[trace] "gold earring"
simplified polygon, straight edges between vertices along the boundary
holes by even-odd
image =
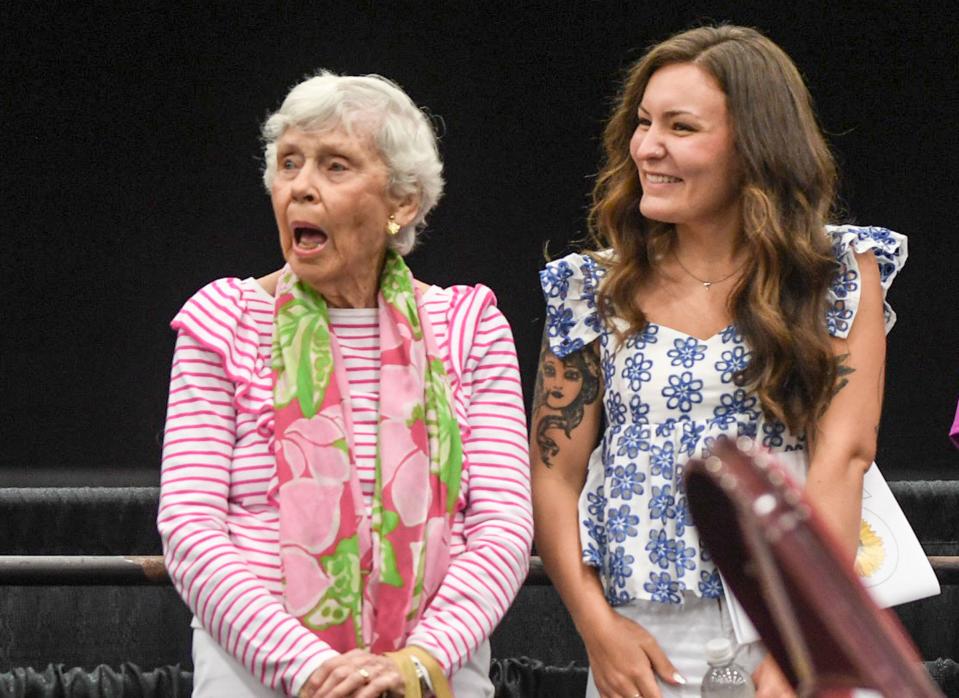
[[[395,215],[391,214],[388,221],[386,226],[388,232],[390,236],[395,236],[399,231],[401,227],[399,223],[397,223],[395,219]]]

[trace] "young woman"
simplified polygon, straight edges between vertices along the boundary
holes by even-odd
[[[703,642],[732,634],[719,576],[689,516],[681,476],[686,459],[703,454],[717,435],[752,436],[806,481],[806,490],[853,559],[858,537],[862,476],[873,459],[882,395],[885,335],[895,318],[883,295],[906,257],[906,239],[885,229],[827,225],[835,198],[835,165],[812,111],[810,96],[795,66],[779,47],[753,29],[722,25],[689,30],[654,47],[631,69],[604,135],[606,160],[597,180],[591,217],[594,249],[549,263],[541,276],[548,311],[541,366],[578,356],[598,364],[601,386],[595,394],[580,391],[574,400],[578,421],[556,430],[545,379],[538,385],[533,420],[533,481],[537,547],[587,646],[591,669],[587,696],[699,696],[698,682],[706,670]],[[759,696],[792,695],[776,665],[758,646],[748,646],[738,657],[753,670]]]

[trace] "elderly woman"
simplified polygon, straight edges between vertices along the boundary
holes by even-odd
[[[178,333],[171,380],[158,522],[170,577],[194,614],[194,696],[344,696],[491,695],[488,639],[525,578],[532,534],[525,421],[515,348],[509,327],[485,286],[440,288],[416,281],[402,259],[443,191],[442,168],[431,123],[403,91],[385,78],[321,74],[296,85],[264,126],[266,188],[270,190],[285,267],[267,277],[213,281],[190,299],[171,323]]]

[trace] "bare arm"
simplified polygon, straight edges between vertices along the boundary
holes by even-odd
[[[561,412],[550,408],[542,378],[545,364],[559,359],[549,350],[545,335],[534,398],[531,430],[531,458],[535,538],[538,551],[586,646],[594,680],[601,696],[641,695],[648,698],[660,698],[654,673],[671,685],[684,682],[655,640],[644,628],[616,613],[607,603],[596,570],[582,562],[577,503],[584,485],[589,458],[599,434],[603,389],[588,391],[584,385],[577,398],[582,403]],[[582,357],[592,369],[593,380],[602,381],[594,344],[581,350]]]
[[[542,375],[543,360],[548,356],[555,357],[550,350],[544,334],[539,370],[533,398],[533,409],[531,425],[531,465],[536,547],[553,582],[570,612],[581,634],[585,632],[580,620],[599,617],[609,610],[595,569],[582,563],[578,519],[578,500],[584,484],[589,457],[598,438],[602,391],[596,391],[592,402],[583,405],[582,420],[576,425],[565,424],[546,404]],[[598,367],[593,375],[600,375],[597,358],[591,346],[583,349],[585,359]],[[583,399],[583,390],[577,400]]]
[[[855,319],[847,339],[834,339],[833,343],[839,366],[839,375],[833,400],[822,417],[814,434],[810,434],[810,463],[806,487],[807,494],[816,503],[823,518],[848,555],[849,565],[854,559],[859,537],[863,475],[874,459],[883,392],[886,342],[883,315],[883,300],[878,267],[873,253],[857,254],[861,286],[860,302]]]
[[[805,493],[815,502],[824,521],[840,543],[850,566],[854,562],[859,536],[863,475],[874,459],[883,388],[885,355],[885,338],[882,294],[877,263],[872,253],[857,255],[861,286],[860,304],[848,339],[832,339],[838,372],[834,397],[819,423],[815,433],[808,436],[811,455]],[[757,698],[793,695],[770,654],[752,675],[757,687]]]

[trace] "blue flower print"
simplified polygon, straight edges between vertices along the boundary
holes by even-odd
[[[735,325],[730,325],[724,329],[721,334],[721,342],[724,344],[742,344],[742,336],[738,329]]]
[[[680,593],[686,590],[685,584],[680,581],[673,581],[667,572],[662,572],[658,574],[654,572],[650,574],[649,582],[644,583],[644,590],[650,593],[652,600],[664,603],[675,603],[677,604],[681,602]]]
[[[666,438],[671,437],[680,421],[674,418],[668,418],[656,426],[655,434],[659,437]]]
[[[651,467],[650,471],[652,475],[661,477],[668,480],[672,480],[674,469],[674,454],[672,442],[665,442],[661,448],[654,445],[650,445],[650,459]]]
[[[684,536],[687,528],[692,527],[693,523],[691,517],[686,498],[682,497],[679,501],[676,507],[676,514],[674,522],[677,536]]]
[[[586,530],[588,537],[594,541],[597,547],[601,552],[606,550],[607,545],[606,530],[602,524],[596,522],[591,519],[584,519],[582,523]]]
[[[695,561],[697,553],[696,549],[691,546],[687,546],[683,540],[677,539],[675,542],[674,556],[675,568],[677,577],[684,577],[686,570],[694,570],[696,567]]]
[[[585,549],[583,550],[582,559],[584,563],[597,568],[602,568],[606,553],[607,545],[605,529],[603,525],[590,519],[583,519],[582,524],[586,530],[588,538]]]
[[[625,466],[614,466],[610,480],[610,497],[626,500],[632,499],[633,495],[642,495],[644,492],[643,482],[647,479],[645,473],[638,471],[636,463],[631,463]]]
[[[596,334],[601,334],[603,323],[601,318],[597,312],[593,311],[588,314],[584,319],[584,324]],[[589,300],[589,305],[593,304],[593,300]]]
[[[649,560],[663,569],[668,569],[670,565],[676,558],[676,550],[677,542],[681,543],[681,541],[668,540],[665,530],[660,529],[659,531],[650,531],[649,537],[650,539],[645,548],[649,553]]]
[[[632,514],[628,504],[623,504],[618,509],[614,507],[609,508],[608,513],[607,534],[610,539],[616,542],[624,542],[628,536],[634,536],[638,534],[638,530],[634,527],[639,523],[639,517]]]
[[[564,337],[559,344],[557,348],[557,355],[562,356],[567,356],[572,353],[580,350],[585,346],[584,341],[580,338],[571,339],[568,337]]]
[[[740,422],[737,426],[737,436],[745,436],[754,439],[756,438],[757,426],[755,422],[747,422],[749,423]]]
[[[626,584],[626,579],[632,575],[632,570],[631,566],[635,559],[632,555],[627,555],[623,546],[619,546],[609,555],[607,574],[611,583],[614,588],[624,588]]]
[[[615,362],[613,357],[604,350],[601,363],[603,374],[604,384],[609,390],[615,373]],[[601,343],[606,341],[607,334],[603,334],[601,337]]]
[[[701,457],[707,457],[712,450],[716,440],[714,436],[707,436],[703,438],[701,446]]]
[[[652,365],[652,360],[646,360],[642,353],[638,352],[634,356],[626,358],[625,365],[622,373],[622,377],[629,382],[630,389],[633,391],[639,391],[643,382],[649,381],[651,377],[650,372]]]
[[[659,519],[664,525],[667,518],[671,519],[676,518],[675,497],[671,494],[671,485],[667,484],[662,487],[652,486],[652,496],[648,505],[649,506],[651,519]]]
[[[606,399],[606,414],[608,423],[622,425],[626,423],[626,415],[627,409],[623,402],[621,394],[616,391],[608,391]]]
[[[716,423],[725,427],[736,421],[738,417],[742,417],[744,422],[758,419],[759,413],[755,408],[757,404],[757,397],[748,394],[745,390],[740,388],[731,394],[724,394],[720,396],[720,405],[713,409]]]
[[[743,346],[738,345],[729,350],[722,352],[721,356],[721,360],[715,363],[715,369],[721,373],[721,381],[724,383],[731,383],[735,374],[745,369],[750,355]]]
[[[581,561],[587,565],[596,568],[601,569],[603,565],[603,555],[601,550],[591,541],[590,541],[582,552]]]
[[[698,424],[692,421],[686,421],[683,425],[683,431],[680,443],[680,448],[687,456],[692,456],[701,436],[706,428],[704,424]]]
[[[642,350],[646,348],[648,344],[654,344],[658,342],[657,336],[660,328],[654,324],[648,323],[641,332],[635,333],[628,338],[624,346],[629,349]]]
[[[672,409],[678,409],[682,412],[688,412],[692,409],[692,405],[701,403],[703,399],[702,393],[703,381],[699,379],[693,379],[692,372],[685,371],[680,375],[668,375],[668,386],[663,388],[661,392],[662,396],[667,398],[667,408]]]
[[[677,494],[680,494],[684,492],[684,482],[685,462],[676,462],[675,467],[675,473],[674,480],[677,485]]]
[[[856,271],[849,269],[844,263],[841,269],[835,276],[832,286],[832,291],[837,299],[845,299],[849,293],[856,291],[858,287],[857,281],[858,275]]]
[[[631,459],[635,459],[639,452],[649,450],[649,428],[642,424],[633,424],[625,429],[619,439],[617,444],[618,448],[616,455],[622,456],[624,455]]]
[[[604,467],[604,477],[608,478],[612,474],[616,459],[613,450],[613,443],[615,436],[612,430],[608,429],[602,438],[601,447],[601,456]]]
[[[612,588],[610,588],[605,590],[605,598],[610,605],[614,607],[625,605],[630,603],[633,599],[632,595],[627,591],[623,590],[618,591]]]
[[[674,339],[674,348],[669,350],[667,354],[671,359],[671,366],[682,366],[686,368],[691,368],[698,361],[704,358],[707,345],[699,343],[697,339],[693,337],[687,337],[686,339]]]
[[[826,314],[827,330],[829,334],[835,336],[841,333],[846,332],[849,328],[849,322],[853,317],[853,311],[846,308],[845,301],[839,300],[828,308]]]
[[[607,500],[604,494],[602,485],[597,488],[596,493],[592,492],[587,493],[587,509],[589,514],[596,520],[602,522],[604,519],[604,514],[607,504]]]
[[[549,298],[558,298],[561,300],[565,300],[567,296],[569,285],[569,279],[574,273],[572,267],[564,259],[554,264],[548,265],[542,273],[543,285],[548,287],[547,293]]]
[[[629,405],[630,415],[633,422],[639,424],[644,424],[648,423],[648,415],[650,408],[649,404],[642,401],[638,394],[634,394],[630,399]]]
[[[897,268],[897,264],[895,262],[881,259],[882,258],[877,258],[881,284],[885,285],[890,277],[894,274]]]
[[[763,431],[762,446],[769,448],[777,448],[782,446],[784,442],[783,435],[785,431],[785,425],[777,420],[763,423]]]
[[[723,589],[719,574],[716,569],[711,571],[701,571],[698,586],[700,593],[703,598],[716,599],[721,598],[723,594]]]
[[[575,324],[572,309],[567,307],[562,303],[557,306],[550,304],[547,305],[547,329],[549,337],[566,337]]]
[[[583,262],[580,266],[580,271],[583,278],[583,289],[582,296],[589,308],[595,308],[595,294],[598,281],[603,275],[602,269],[601,271],[590,257],[584,257]]]
[[[896,244],[889,230],[884,228],[873,226],[864,226],[858,228],[856,235],[859,241],[870,240],[874,240],[886,247],[894,246]]]

